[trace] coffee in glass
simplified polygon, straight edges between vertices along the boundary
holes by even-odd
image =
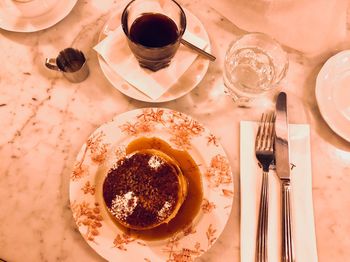
[[[122,28],[127,38],[129,47],[139,63],[141,67],[147,68],[153,71],[156,71],[169,65],[177,50],[180,44],[180,41],[185,31],[186,25],[186,17],[184,12],[178,3],[172,0],[133,0],[125,8],[122,15]]]

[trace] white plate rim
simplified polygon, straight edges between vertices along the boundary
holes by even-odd
[[[103,73],[107,79],[112,85],[115,88],[125,95],[134,99],[145,102],[157,103],[168,102],[179,98],[185,95],[193,90],[201,81],[204,77],[209,67],[209,60],[202,57],[198,56],[192,64],[187,70],[180,78],[174,86],[169,89],[166,93],[159,98],[155,100],[152,99],[138,90],[130,84],[119,75],[111,69],[102,56],[98,54],[98,59],[101,69]],[[185,11],[187,19],[187,28],[189,25],[188,21],[194,21],[196,25],[199,25],[201,29],[200,31],[201,33],[200,37],[204,38],[208,44],[205,50],[210,53],[211,49],[210,39],[206,30],[204,26],[200,20],[190,11],[183,7],[184,12]],[[108,25],[112,21],[114,17],[120,16],[122,10],[118,10],[115,12],[113,12],[107,21],[102,28],[99,38],[99,42],[105,35],[105,32],[109,32]],[[183,91],[173,96],[169,95],[175,85],[184,87]],[[195,80],[191,85],[182,84],[182,78],[187,77],[192,75]],[[197,73],[194,72],[196,67],[200,68]],[[118,78],[118,82],[114,82],[113,78]],[[114,29],[116,26],[114,24]]]
[[[65,18],[69,14],[79,0],[60,0],[62,1],[57,1],[57,5],[45,14],[33,17],[22,17],[20,16],[14,17],[18,19],[16,24],[14,18],[10,18],[8,22],[5,17],[12,14],[7,14],[0,9],[0,17],[4,17],[0,19],[0,28],[8,31],[28,33],[43,30],[49,28],[53,26]],[[24,23],[27,21],[32,24],[28,24],[21,26],[19,25],[18,21]],[[39,26],[35,24],[40,23]],[[40,21],[45,21],[41,23]]]
[[[350,126],[350,122],[339,112],[334,104],[334,100],[327,99],[327,94],[333,86],[327,85],[325,79],[329,77],[328,73],[330,73],[332,68],[342,59],[346,57],[350,58],[350,50],[344,50],[329,58],[322,67],[317,76],[316,81],[316,87],[315,91],[317,103],[321,114],[324,119],[331,129],[340,136],[346,140],[350,142],[350,133],[345,128],[346,126]],[[350,64],[349,67],[350,70]]]
[[[102,125],[94,131],[87,141],[81,148],[75,163],[70,181],[70,203],[74,218],[80,232],[88,244],[100,255],[110,261],[132,259],[132,261],[163,261],[192,251],[188,255],[192,258],[198,257],[207,251],[216,241],[228,222],[232,208],[234,191],[232,173],[228,159],[218,139],[204,126],[186,114],[165,108],[143,108],[130,111],[117,115],[113,120]],[[140,136],[152,137],[157,136],[171,144],[171,147],[184,146],[199,165],[202,175],[204,199],[195,223],[177,235],[163,241],[151,242],[138,239],[129,239],[113,224],[108,216],[104,215],[102,221],[96,221],[102,225],[96,229],[101,230],[101,234],[91,235],[90,226],[83,222],[88,216],[85,211],[85,217],[81,211],[81,205],[91,204],[91,209],[94,204],[103,200],[100,194],[90,194],[84,191],[93,185],[98,193],[98,186],[94,185],[98,170],[105,165],[110,166],[109,157],[105,158],[99,163],[92,161],[93,157],[102,160],[101,155],[107,150],[96,150],[93,152],[101,152],[100,156],[90,152],[88,145],[96,146],[96,141],[104,149],[107,141],[101,135],[104,131],[107,138],[109,133],[116,136],[113,140],[119,135],[129,136],[127,143]],[[191,137],[188,143],[181,139],[177,142],[171,142],[170,128],[176,123],[188,125]],[[129,130],[124,128],[135,126],[146,118],[151,129],[145,132],[146,128],[140,124],[138,132],[130,134]],[[120,144],[116,147],[109,144],[111,152],[118,152],[124,145]],[[191,132],[192,127],[201,131],[196,134]],[[199,145],[204,146],[206,151],[195,147]],[[117,135],[117,129],[123,130]],[[168,245],[172,245],[170,253]],[[102,214],[107,211],[98,211]]]

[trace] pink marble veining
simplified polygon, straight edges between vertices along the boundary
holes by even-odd
[[[0,215],[0,258],[9,261],[104,261],[86,243],[77,230],[69,205],[68,193],[70,172],[78,151],[89,135],[99,126],[117,114],[133,109],[155,105],[134,100],[123,95],[106,80],[99,66],[96,52],[91,48],[97,44],[98,36],[112,9],[121,7],[125,1],[100,0],[78,1],[70,14],[58,24],[39,32],[27,33],[10,32],[0,29],[0,114],[0,194],[2,211]],[[250,30],[259,30],[253,27],[258,23],[260,28],[281,39],[290,57],[289,71],[281,86],[290,98],[290,123],[310,123],[313,182],[313,197],[318,255],[319,261],[345,261],[349,258],[350,208],[350,143],[334,133],[323,119],[317,105],[315,94],[315,84],[317,75],[324,62],[332,55],[344,49],[350,49],[350,35],[348,1],[285,1],[282,7],[279,0],[263,1],[224,0],[216,2],[217,9],[200,0],[180,0],[182,4],[200,19],[208,32],[213,53],[218,59],[210,64],[208,72],[201,82],[192,92],[177,100],[160,105],[187,113],[206,125],[220,140],[228,155],[233,171],[235,188],[234,203],[230,219],[223,233],[211,250],[197,261],[238,261],[240,252],[239,141],[239,120],[259,120],[263,108],[247,109],[236,108],[223,92],[222,70],[225,51],[231,41]],[[79,48],[87,55],[91,76],[80,84],[71,84],[59,74],[45,69],[44,58],[53,56],[68,46]],[[296,30],[287,35],[282,22],[296,21],[300,11],[300,21],[309,21],[301,7],[302,3],[306,6],[313,21],[322,21],[324,35],[301,27],[300,36]],[[233,3],[237,5],[237,9],[231,5],[233,15],[240,8],[244,9],[233,23],[218,11]],[[254,16],[258,10],[273,11],[268,17]],[[311,2],[320,4],[314,10]],[[307,36],[309,45],[303,44]],[[249,23],[244,14],[249,15]],[[265,27],[264,19],[269,19]],[[288,12],[282,17],[281,12]]]

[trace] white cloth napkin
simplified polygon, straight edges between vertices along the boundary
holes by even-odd
[[[291,177],[292,191],[291,195],[292,205],[292,219],[295,261],[300,262],[313,262],[318,260],[317,255],[312,196],[312,181],[310,151],[309,125],[289,124],[290,150],[290,162],[295,165],[291,172]],[[255,155],[255,139],[258,123],[252,122],[242,121],[240,127],[241,138],[240,143],[240,152],[241,156],[240,163],[241,170],[240,174],[241,188],[241,261],[246,262],[255,262],[255,248],[258,217],[260,198],[260,192],[262,175],[262,171],[259,167]],[[274,171],[270,171],[269,180],[268,249],[269,262],[277,262],[281,261],[281,192],[279,179]]]
[[[154,100],[158,99],[160,97],[181,77],[197,57],[197,53],[185,46],[181,45],[176,53],[169,66],[155,72],[140,67],[136,59],[131,52],[128,46],[126,38],[121,27],[118,27],[117,29],[109,33],[107,37],[95,46],[94,48],[104,59],[111,68],[133,86]],[[206,41],[186,30],[183,38],[197,46],[204,49],[207,45]]]

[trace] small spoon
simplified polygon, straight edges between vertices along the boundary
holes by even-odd
[[[194,50],[200,54],[201,55],[207,58],[211,61],[215,61],[216,57],[208,53],[202,49],[185,40],[182,38],[180,41],[182,44]]]

